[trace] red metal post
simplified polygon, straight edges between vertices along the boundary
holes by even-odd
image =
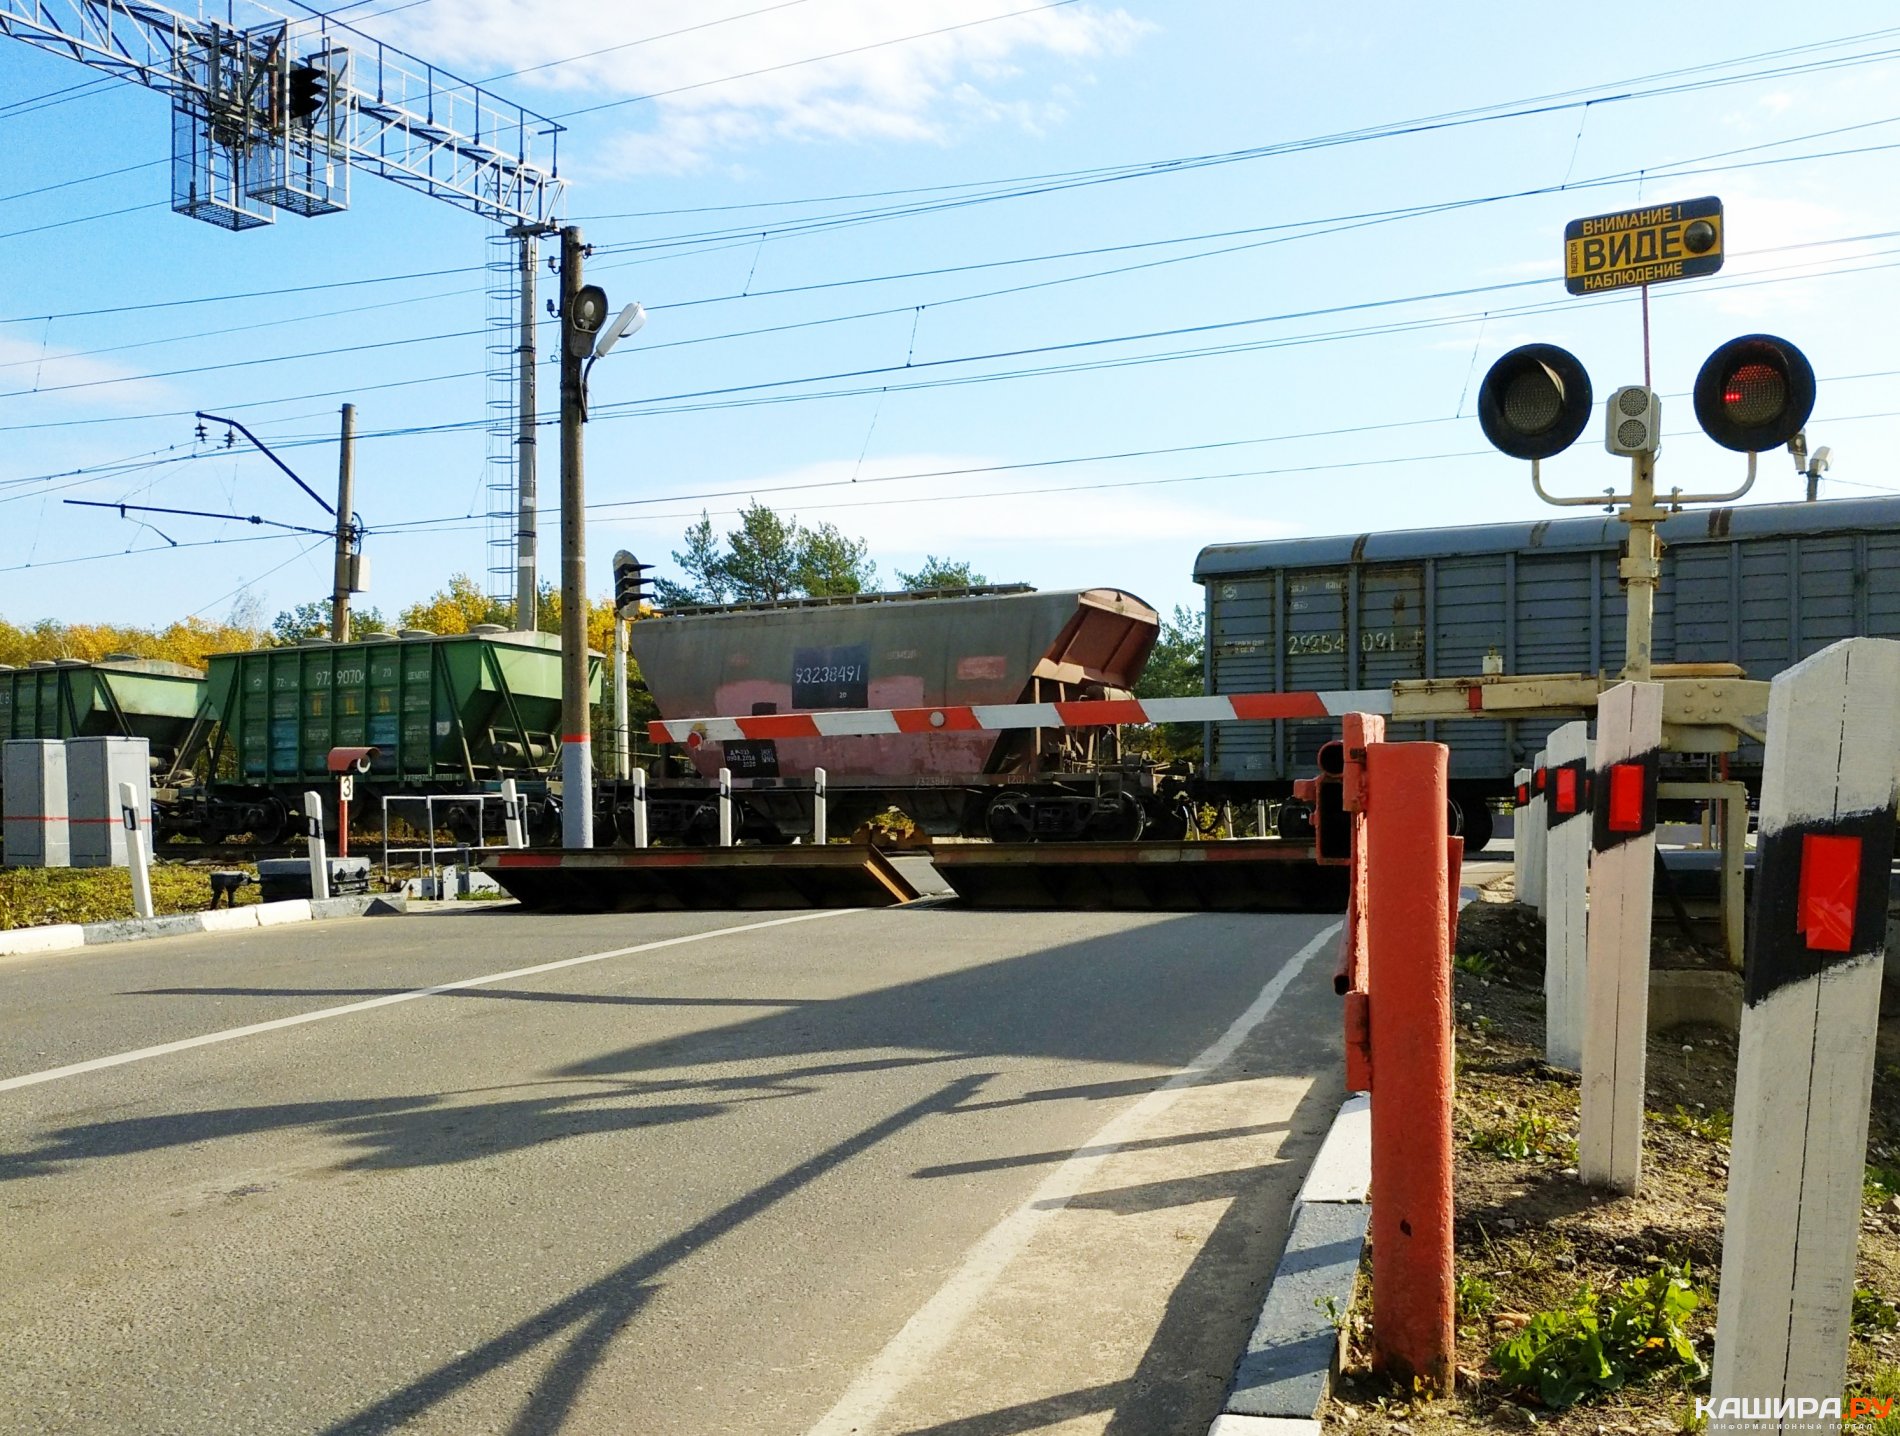
[[[1447,828],[1447,748],[1431,742],[1369,746],[1366,752],[1367,937],[1371,1066],[1377,1078],[1372,1105],[1373,1338],[1379,1362],[1401,1380],[1420,1378],[1449,1391],[1455,1350],[1453,1253],[1452,1024],[1450,975],[1451,885]]]

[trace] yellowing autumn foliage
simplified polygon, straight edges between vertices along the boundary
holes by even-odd
[[[116,652],[202,667],[211,653],[260,647],[269,642],[268,631],[189,618],[155,629],[103,624],[66,624],[47,618],[25,627],[0,619],[0,663],[22,666],[32,661],[65,658],[96,661]]]

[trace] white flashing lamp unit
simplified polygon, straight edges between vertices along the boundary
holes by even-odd
[[[1662,436],[1660,397],[1651,389],[1639,384],[1617,388],[1606,403],[1605,447],[1612,454],[1629,457],[1659,454]]]

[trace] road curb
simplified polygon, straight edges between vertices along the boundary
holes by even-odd
[[[401,894],[340,897],[318,901],[296,899],[146,919],[126,919],[88,924],[59,924],[0,931],[0,958],[206,932],[243,931],[292,923],[400,913],[407,911],[407,898]]]
[[[1340,1363],[1341,1333],[1337,1323],[1348,1313],[1370,1222],[1370,1098],[1355,1092],[1342,1104],[1295,1200],[1288,1238],[1249,1340],[1209,1436],[1297,1436],[1318,1432],[1317,1412],[1327,1398]]]

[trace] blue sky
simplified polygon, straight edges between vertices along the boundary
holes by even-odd
[[[571,120],[559,143],[567,215],[597,248],[587,276],[652,318],[594,372],[588,459],[593,590],[619,546],[662,564],[702,506],[724,527],[748,497],[867,539],[886,579],[931,553],[968,560],[995,581],[1123,586],[1162,606],[1200,601],[1189,570],[1204,543],[1543,516],[1524,468],[1488,451],[1472,413],[1483,368],[1512,345],[1542,338],[1578,352],[1601,394],[1643,376],[1636,297],[1572,299],[1561,288],[1561,229],[1569,218],[1712,193],[1726,202],[1728,263],[1721,274],[1652,291],[1654,385],[1666,396],[1662,482],[1705,491],[1738,483],[1742,463],[1696,432],[1686,393],[1705,354],[1737,333],[1778,332],[1806,349],[1822,382],[1809,437],[1835,453],[1826,496],[1890,489],[1900,400],[1892,342],[1900,232],[1900,32],[1876,4],[1778,6],[1654,7],[1636,28],[1533,7],[1367,5],[1334,12],[1222,0],[1116,5],[1097,0],[674,0],[645,4],[366,0],[344,14],[365,32],[474,79],[540,65],[493,88],[548,115],[630,100]],[[442,201],[358,174],[348,212],[232,234],[169,212],[169,101],[12,40],[0,43],[0,615],[139,622],[225,614],[246,591],[269,613],[329,592],[328,546],[224,518],[149,518],[154,530],[62,499],[144,503],[321,526],[324,514],[252,450],[194,441],[193,409],[237,415],[324,493],[335,486],[337,404],[358,404],[358,500],[384,613],[487,563],[485,435],[464,425],[486,412],[488,223]],[[1546,475],[1563,492],[1602,490],[1624,477],[1595,425]],[[1755,499],[1799,498],[1792,463],[1771,455]],[[1078,173],[1198,156],[1229,158],[1085,184]],[[555,433],[543,430],[543,495],[553,496]]]

